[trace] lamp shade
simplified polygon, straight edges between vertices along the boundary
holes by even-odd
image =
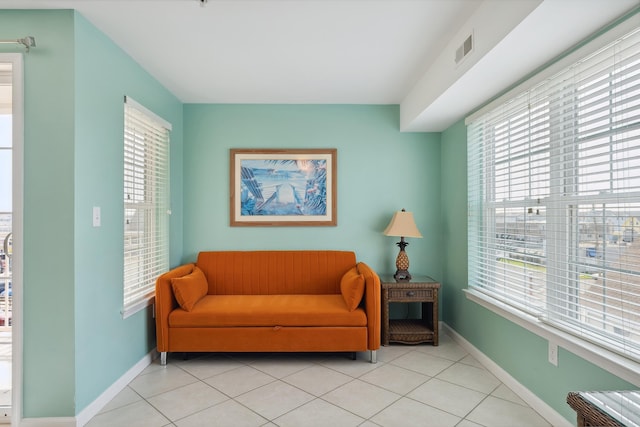
[[[404,210],[395,212],[389,224],[384,231],[383,234],[389,236],[421,238],[423,237],[415,223],[412,212],[407,212]]]

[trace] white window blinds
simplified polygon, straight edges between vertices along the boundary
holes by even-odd
[[[640,33],[638,29],[578,62],[516,97],[475,118],[468,126],[469,286],[515,308],[538,317],[541,321],[640,362]]]
[[[169,269],[169,136],[172,126],[128,97],[125,99],[124,154],[124,312],[125,317],[145,305],[154,294],[156,277]]]

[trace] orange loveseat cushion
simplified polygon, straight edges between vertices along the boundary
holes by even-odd
[[[187,311],[191,311],[198,301],[207,294],[208,286],[206,278],[201,270],[197,266],[190,274],[180,277],[170,278],[173,291],[177,301],[182,308]]]
[[[201,299],[195,307],[189,312],[182,309],[173,310],[169,317],[169,327],[231,327],[256,326],[271,327],[283,326],[318,327],[322,326],[367,327],[367,318],[363,309],[359,308],[353,311],[349,311],[341,294],[332,294],[328,295],[208,295]]]
[[[356,265],[355,252],[346,251],[302,250],[304,251],[205,251],[199,253],[196,264],[205,273],[209,286],[208,295],[284,295],[335,294],[340,294],[340,280],[345,272]]]
[[[349,311],[353,311],[357,308],[361,301],[364,293],[365,285],[365,280],[363,275],[358,273],[357,266],[350,269],[342,276],[340,285],[341,289],[341,293],[347,306]]]

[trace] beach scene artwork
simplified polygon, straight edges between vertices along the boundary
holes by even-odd
[[[332,215],[332,179],[332,155],[308,153],[270,154],[249,153],[238,154],[235,163],[235,171],[236,217],[243,221],[305,221],[328,220]]]

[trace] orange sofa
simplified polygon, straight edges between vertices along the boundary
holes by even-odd
[[[166,364],[167,352],[355,352],[369,350],[371,362],[376,363],[376,351],[380,346],[380,281],[378,275],[363,262],[356,262],[355,253],[350,251],[307,250],[303,251],[214,251],[200,252],[195,263],[179,266],[157,278],[155,300],[157,348],[161,356],[161,364]]]

